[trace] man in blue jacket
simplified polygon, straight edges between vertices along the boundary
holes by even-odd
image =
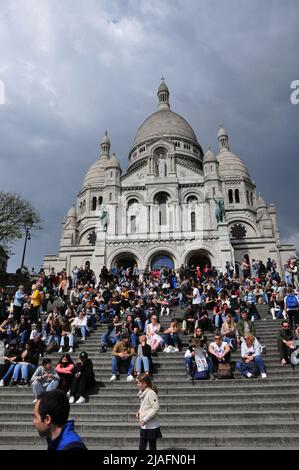
[[[68,421],[70,407],[68,399],[65,393],[59,390],[54,390],[54,391],[42,393],[36,404],[35,402],[33,424],[39,433],[40,436],[47,438],[48,446],[48,450],[87,450],[87,449],[80,436],[74,431],[74,421]]]

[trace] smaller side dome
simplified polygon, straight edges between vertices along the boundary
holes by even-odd
[[[77,218],[77,216],[76,209],[74,205],[72,205],[72,206],[69,210],[66,217],[69,218]]]
[[[214,162],[212,163],[217,163],[217,159],[214,153],[212,152],[210,147],[208,147],[208,149],[204,156],[203,163],[204,164]]]
[[[118,159],[114,151],[111,156],[109,162],[106,167],[106,168],[117,167],[115,168],[120,168],[120,164]]]
[[[259,192],[259,195],[256,201],[256,205],[257,209],[263,208],[267,208],[267,207],[266,203],[264,199]]]

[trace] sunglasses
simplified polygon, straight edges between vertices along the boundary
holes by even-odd
[[[215,337],[215,340],[220,340],[222,338],[220,337]]]

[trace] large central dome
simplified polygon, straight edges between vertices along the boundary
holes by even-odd
[[[163,135],[163,136],[180,137],[190,140],[198,144],[196,136],[193,130],[186,120],[178,114],[168,109],[160,109],[147,118],[138,129],[134,140],[133,147],[145,141],[155,137]]]
[[[192,128],[184,118],[170,109],[169,98],[169,91],[167,86],[163,79],[162,80],[157,93],[158,99],[158,111],[149,116],[142,124],[139,128],[137,132],[133,143],[132,150],[137,146],[145,142],[154,138],[163,136],[169,138],[181,138],[190,141],[199,147],[197,138]]]

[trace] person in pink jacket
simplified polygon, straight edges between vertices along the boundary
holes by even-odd
[[[56,367],[56,371],[60,378],[60,381],[59,388],[67,393],[70,389],[72,383],[74,371],[74,363],[69,354],[68,353],[61,356],[61,357]]]

